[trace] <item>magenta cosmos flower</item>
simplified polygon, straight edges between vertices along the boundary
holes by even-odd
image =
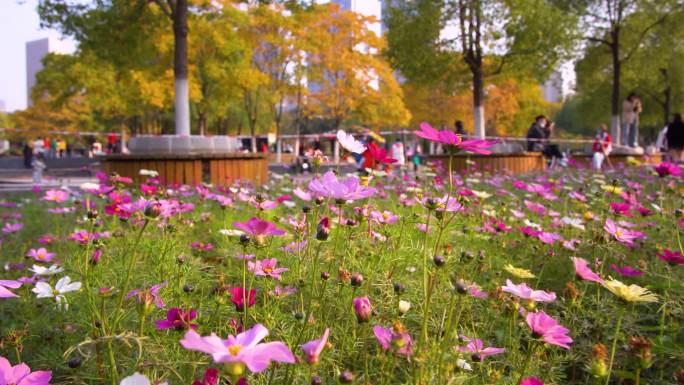
[[[257,276],[269,277],[278,280],[282,279],[280,274],[289,270],[286,268],[277,268],[277,258],[272,258],[270,259],[265,259],[260,261],[252,262],[248,262],[248,270],[253,273]]]
[[[576,257],[572,257],[575,269],[576,274],[580,279],[599,283],[603,283],[603,279],[599,275],[595,273],[588,267],[589,263],[585,259]]]
[[[617,241],[625,244],[629,246],[634,246],[634,240],[644,237],[643,233],[625,228],[620,226],[611,219],[607,218],[604,225],[604,230],[609,234],[614,237]]]
[[[372,328],[377,341],[384,350],[395,350],[396,353],[400,355],[409,356],[412,354],[412,350],[413,342],[411,337],[400,324],[392,328],[387,328],[377,325]]]
[[[30,257],[39,262],[51,262],[56,254],[54,253],[49,252],[44,248],[41,248],[37,249],[30,249],[28,253],[27,254],[28,257]]]
[[[368,322],[370,319],[372,311],[372,307],[369,298],[366,296],[362,297],[358,297],[353,299],[353,305],[357,320],[360,323]]]
[[[520,383],[520,385],[545,385],[543,381],[536,377],[528,377],[530,378],[523,379]]]
[[[531,312],[527,314],[526,319],[527,324],[531,328],[533,337],[542,339],[548,344],[560,346],[566,349],[570,349],[569,344],[573,341],[571,337],[568,336],[569,330],[557,323],[557,321],[542,311],[537,312]]]
[[[245,299],[247,299],[248,307],[252,307],[255,303],[256,299],[256,289],[251,289],[248,296],[246,293],[246,289],[240,287],[236,287],[229,290],[231,297],[231,301],[234,305],[237,311],[239,312],[244,310]]]
[[[193,330],[189,330],[180,342],[184,348],[205,353],[211,355],[215,363],[225,363],[228,373],[234,377],[242,376],[245,367],[255,374],[266,370],[272,361],[287,363],[295,363],[295,357],[286,345],[282,342],[259,343],[270,333],[263,325],[258,324],[250,329],[236,336],[230,335],[224,340],[213,333],[209,336],[203,337]]]
[[[8,289],[16,289],[22,287],[22,282],[14,280],[0,280],[0,298],[15,298],[20,297]]]
[[[420,124],[420,131],[414,131],[415,135],[424,139],[435,142],[444,144],[451,147],[453,149],[459,149],[468,152],[487,155],[492,153],[486,149],[497,143],[495,142],[478,139],[464,140],[460,136],[449,130],[438,130],[434,128],[427,123],[424,122]]]
[[[271,222],[259,219],[259,218],[254,217],[246,222],[234,222],[233,226],[254,237],[259,243],[263,243],[265,241],[265,237],[270,236],[281,236],[286,234],[286,231],[278,228]]]
[[[52,377],[51,371],[39,371],[31,372],[30,367],[23,363],[13,366],[10,363],[6,358],[0,356],[0,385],[48,385]]]
[[[644,273],[640,270],[627,265],[621,267],[616,265],[617,264],[611,264],[610,266],[612,270],[623,276],[630,277],[635,277],[643,275]]]
[[[18,232],[23,228],[23,224],[19,223],[6,223],[2,228],[2,232],[6,234],[9,234]]]
[[[665,177],[670,175],[673,176],[678,176],[682,175],[682,170],[677,164],[666,162],[662,162],[658,165],[653,168],[657,172],[660,177]]]
[[[328,171],[319,179],[312,179],[308,185],[308,189],[317,196],[339,200],[350,201],[369,198],[376,192],[375,188],[362,186],[358,178],[351,176],[343,180],[338,180],[337,176],[332,171]]]
[[[327,344],[330,332],[329,328],[326,328],[323,335],[320,339],[312,340],[300,346],[304,352],[306,356],[306,362],[310,364],[317,364],[319,361],[320,355],[323,350]]]
[[[552,292],[548,292],[540,290],[533,290],[525,283],[514,285],[510,279],[506,279],[506,285],[501,287],[503,291],[514,295],[522,299],[524,299],[541,302],[552,302],[556,300],[556,294]]]
[[[488,356],[500,354],[505,352],[505,348],[501,348],[489,347],[485,348],[482,340],[478,339],[474,339],[469,341],[468,345],[461,347],[455,347],[455,350],[464,353],[472,353],[472,359],[475,361],[482,361],[488,357]]]
[[[655,254],[662,260],[672,265],[684,265],[684,258],[680,252],[676,251],[672,251],[668,249],[664,249],[661,254],[661,251]]]
[[[165,320],[158,320],[154,322],[158,330],[172,329],[179,330],[191,329],[196,330],[198,325],[191,322],[196,318],[197,314],[195,310],[191,309],[188,312],[184,311],[180,308],[173,308],[169,309]]]

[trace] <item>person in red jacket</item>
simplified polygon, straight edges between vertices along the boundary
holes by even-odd
[[[602,124],[599,129],[599,131],[595,138],[592,148],[593,154],[592,161],[592,165],[595,170],[601,170],[602,164],[603,162],[608,156],[612,150],[612,136],[608,133],[606,124]]]

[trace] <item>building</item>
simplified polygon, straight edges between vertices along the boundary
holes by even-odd
[[[368,17],[372,16],[376,18],[377,21],[369,25],[369,29],[376,33],[379,37],[381,35],[383,30],[382,23],[382,0],[332,0],[331,2],[339,5],[341,9],[354,12]]]
[[[6,111],[6,104],[4,100],[0,100],[0,113],[5,113]]]
[[[56,53],[65,54],[71,51],[66,43],[53,37],[49,37],[32,41],[26,42],[26,67],[27,105],[29,107],[33,104],[31,96],[31,92],[36,83],[36,76],[43,68],[42,58],[49,53]]]
[[[549,79],[542,85],[543,94],[546,101],[556,103],[561,103],[574,93],[574,80],[576,76],[572,63],[564,63],[550,75]]]

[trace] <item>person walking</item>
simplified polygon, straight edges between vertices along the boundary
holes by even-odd
[[[643,109],[641,101],[635,92],[631,92],[623,103],[622,123],[623,122],[621,135],[620,136],[622,145],[626,145],[633,148],[638,147],[638,130],[639,116]]]
[[[612,137],[608,132],[606,124],[602,124],[599,129],[592,147],[593,154],[592,159],[592,165],[593,169],[598,171],[601,170],[603,161],[607,158],[612,150]]]
[[[22,151],[23,153],[23,157],[24,165],[27,169],[31,168],[31,164],[33,157],[33,149],[31,148],[30,141],[27,139],[24,143]]]
[[[44,170],[47,168],[45,158],[44,152],[39,152],[34,158],[31,163],[32,169],[32,176],[34,184],[39,185],[42,183],[42,178]]]
[[[405,159],[404,146],[401,140],[397,139],[392,145],[391,150],[391,157],[396,160],[396,164],[401,168],[399,169],[403,169],[405,165]]]
[[[460,120],[456,120],[455,123],[455,133],[460,136],[463,137],[467,136],[467,134],[464,127],[464,123]]]
[[[668,126],[666,134],[668,153],[671,162],[680,163],[684,160],[684,124],[681,113],[675,113],[673,120]]]

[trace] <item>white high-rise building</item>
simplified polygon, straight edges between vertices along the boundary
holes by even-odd
[[[36,83],[36,74],[43,69],[42,59],[49,53],[56,53],[65,54],[71,51],[67,43],[53,37],[46,38],[30,41],[26,43],[26,72],[27,76],[26,80],[27,90],[27,106],[31,106],[33,103],[31,96],[31,92]]]
[[[567,62],[569,63],[563,63],[557,70],[553,71],[549,78],[542,86],[545,101],[556,103],[562,103],[568,97],[574,93],[574,80],[576,76],[573,63]]]
[[[369,29],[376,33],[378,36],[382,34],[382,0],[331,0],[331,2],[339,5],[344,10],[351,11],[368,17],[372,16],[376,18],[376,22],[369,24]]]

